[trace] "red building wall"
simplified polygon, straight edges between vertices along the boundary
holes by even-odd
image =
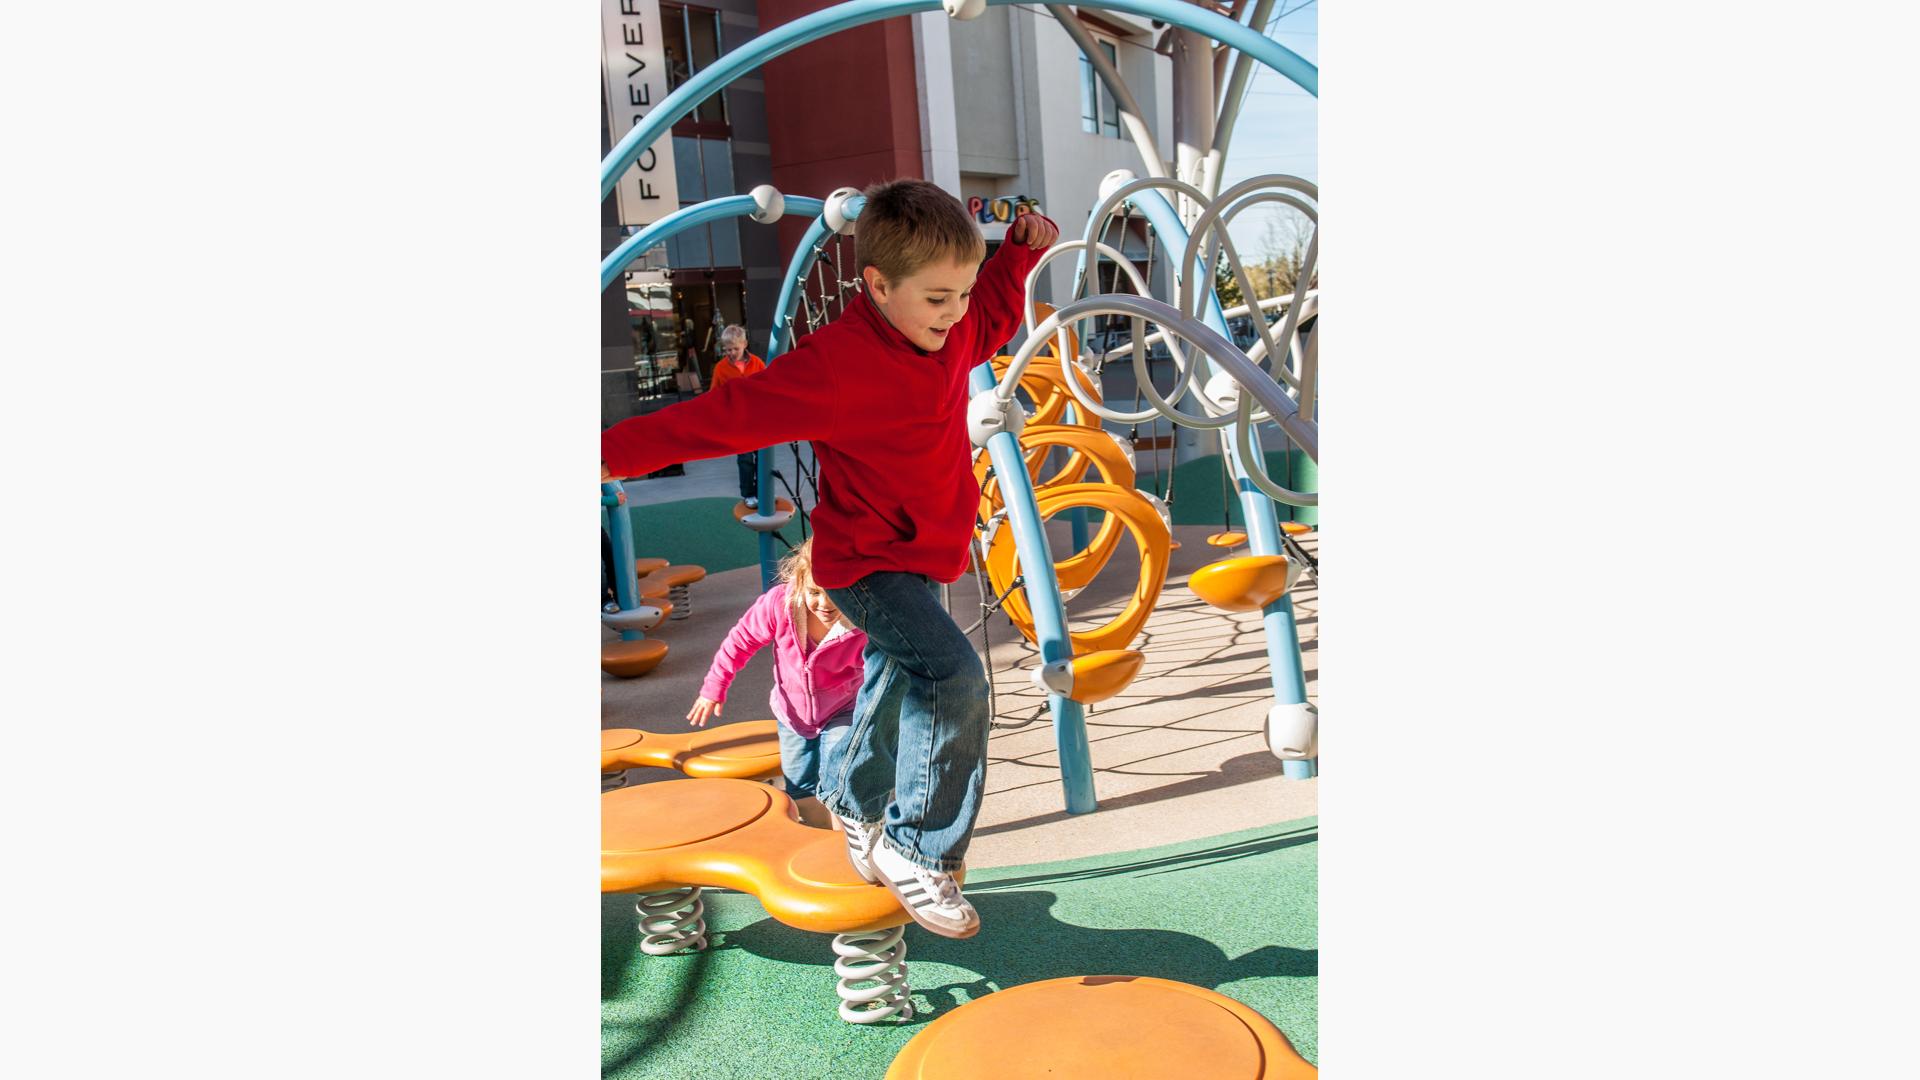
[[[837,32],[772,60],[760,69],[765,83],[773,183],[782,193],[822,198],[839,186],[863,187],[880,180],[923,176],[912,27],[909,18],[893,18]],[[835,0],[759,0],[758,13],[762,33],[831,5]],[[778,223],[782,260],[790,258],[806,227],[806,221],[794,214]]]

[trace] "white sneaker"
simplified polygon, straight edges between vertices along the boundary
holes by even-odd
[[[757,497],[746,497],[744,502],[748,509],[757,509],[759,504]]]
[[[831,818],[843,830],[849,862],[862,879],[871,884],[879,884],[879,879],[872,862],[872,853],[881,833],[882,825],[878,823],[867,826],[836,817]]]
[[[961,894],[960,886],[952,874],[928,869],[910,862],[894,848],[890,840],[882,838],[872,852],[872,863],[880,878],[915,922],[932,932],[948,938],[965,939],[976,935],[980,926],[977,912]]]

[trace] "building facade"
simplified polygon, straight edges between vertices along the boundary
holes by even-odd
[[[1120,167],[1142,172],[1138,153],[1121,125],[1114,100],[1052,15],[1025,7],[996,6],[970,22],[955,21],[938,11],[848,29],[789,52],[735,83],[673,127],[675,172],[681,205],[770,183],[786,194],[823,197],[835,189],[908,176],[933,180],[968,204],[993,248],[1023,207],[1047,214],[1070,238],[1082,232],[1104,175]],[[608,423],[682,398],[704,385],[719,321],[743,321],[754,350],[763,354],[784,269],[807,224],[794,215],[771,229],[745,220],[718,224],[684,235],[629,272],[627,287],[608,290],[603,336],[603,419]],[[752,37],[830,5],[831,0],[707,0],[707,4],[660,4],[674,85]],[[1126,79],[1167,159],[1171,156],[1171,59],[1154,50],[1154,27],[1124,14],[1086,11],[1075,14]],[[1153,252],[1137,219],[1105,238],[1152,275],[1156,292],[1165,288],[1167,252]],[[1040,300],[1068,295],[1073,259],[1064,257],[1050,268],[1034,290]],[[603,251],[626,236],[608,202]]]

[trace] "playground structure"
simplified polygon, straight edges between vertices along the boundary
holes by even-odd
[[[1291,779],[1315,775],[1318,719],[1307,699],[1290,591],[1302,567],[1275,505],[1315,507],[1318,499],[1291,470],[1282,484],[1267,473],[1259,433],[1273,430],[1317,464],[1317,233],[1309,244],[1296,293],[1226,310],[1211,286],[1221,256],[1246,297],[1257,296],[1226,229],[1235,216],[1263,202],[1290,206],[1317,223],[1317,191],[1308,181],[1262,175],[1218,193],[1220,167],[1245,81],[1258,61],[1316,94],[1314,67],[1243,24],[1178,0],[1106,0],[1081,6],[1130,12],[1207,35],[1238,50],[1220,131],[1193,184],[1168,176],[1121,77],[1070,17],[1060,20],[1121,104],[1148,175],[1109,174],[1079,240],[1062,238],[1029,276],[1024,329],[1011,352],[974,368],[968,415],[981,494],[974,570],[981,578],[982,617],[999,610],[1040,654],[1030,678],[1047,696],[1067,811],[1078,814],[1097,809],[1084,709],[1123,691],[1141,670],[1144,654],[1133,648],[1165,585],[1172,541],[1170,508],[1154,494],[1136,489],[1136,448],[1102,426],[1160,419],[1212,434],[1246,529],[1209,538],[1229,553],[1190,575],[1189,589],[1222,611],[1260,611],[1273,689],[1266,741]],[[833,935],[841,1018],[856,1024],[911,1014],[901,929],[907,918],[885,891],[854,876],[835,833],[800,827],[785,796],[745,778],[656,783],[603,795],[603,891],[639,893],[643,953],[662,955],[705,948],[701,888],[720,885],[753,894],[777,922]],[[1274,1025],[1227,997],[1168,980],[1093,977],[1020,985],[956,1010],[922,1031],[888,1076],[954,1075],[932,1064],[960,1049],[960,1029],[981,1046],[1024,1024],[1068,1075],[1099,1075],[1112,1032],[1072,1026],[1066,1018],[1127,998],[1145,1042],[1189,1066],[1239,1054],[1255,1066],[1208,1075],[1312,1075]],[[810,328],[850,284],[828,249],[855,231],[865,200],[851,187],[814,199],[765,187],[683,208],[641,229],[602,261],[603,288],[648,249],[687,228],[734,216],[765,224],[795,213],[812,219],[786,270],[765,359],[770,365],[793,346],[801,306]],[[853,0],[775,28],[703,69],[653,108],[602,163],[603,196],[651,143],[708,96],[771,58],[839,29],[940,7],[963,20],[1009,0]],[[609,645],[663,660],[666,645],[645,635],[666,617],[684,617],[687,597],[645,587],[664,567],[639,574],[618,482],[603,486],[618,603],[603,618],[626,639]],[[736,723],[690,739],[621,732],[603,736],[603,770],[643,762],[707,776],[751,777],[750,752],[700,756],[704,746]],[[1124,609],[1101,627],[1072,629],[1065,605],[1107,566],[1125,535],[1139,548],[1139,575]],[[760,509],[737,505],[733,516],[757,535],[763,588],[771,584],[781,529],[806,513],[801,500],[774,497],[771,452],[760,454]],[[1115,214],[1141,215],[1172,260],[1173,301],[1154,297],[1145,276],[1103,239]],[[1073,293],[1054,307],[1033,300],[1034,283],[1048,261],[1076,254]],[[1100,393],[1103,366],[1128,360],[1148,408],[1118,409]],[[1124,348],[1083,352],[1089,320],[1124,316],[1133,330]],[[1167,391],[1152,385],[1147,358],[1157,345],[1171,354],[1177,382]],[[1044,525],[1058,515],[1070,522],[1071,551],[1057,559]],[[1249,316],[1258,338],[1245,349],[1233,344],[1226,320]],[[1126,277],[1133,292],[1100,292],[1102,259]],[[1180,1046],[1168,1012],[1194,1017]],[[1062,1023],[1032,1023],[1034,1016],[1057,1014]],[[632,758],[650,740],[652,758]],[[1089,510],[1102,516],[1089,536]]]
[[[1168,176],[1133,108],[1130,131],[1149,176],[1111,173],[1079,240],[1062,240],[1042,260],[1076,253],[1074,296],[1043,316],[1030,298],[1024,339],[1010,358],[974,369],[969,417],[974,443],[984,454],[981,558],[1010,617],[1041,654],[1032,678],[1048,690],[1066,810],[1081,814],[1097,808],[1085,728],[1085,704],[1119,692],[1140,666],[1126,648],[1158,592],[1153,567],[1164,576],[1167,512],[1148,494],[1135,491],[1112,455],[1093,448],[1094,436],[1065,434],[1052,419],[1092,434],[1101,420],[1128,424],[1158,418],[1215,435],[1245,522],[1250,555],[1226,558],[1196,577],[1195,592],[1226,610],[1261,610],[1275,699],[1267,721],[1268,743],[1290,778],[1316,773],[1318,717],[1307,699],[1293,611],[1285,590],[1298,575],[1274,506],[1317,506],[1317,493],[1291,490],[1267,475],[1256,431],[1275,428],[1310,461],[1317,462],[1317,333],[1301,332],[1317,315],[1317,295],[1310,288],[1226,311],[1218,301],[1211,271],[1221,254],[1245,297],[1257,295],[1226,228],[1235,216],[1263,202],[1289,206],[1317,223],[1317,190],[1305,180],[1279,175],[1258,176],[1220,193]],[[770,364],[791,347],[806,279],[817,272],[829,240],[853,233],[865,199],[846,187],[821,199],[787,195],[764,185],[749,194],[720,197],[670,213],[631,236],[602,261],[601,286],[610,286],[639,255],[687,228],[734,216],[768,224],[790,213],[813,218],[787,269],[765,360]],[[703,99],[772,58],[839,29],[941,7],[963,20],[1005,0],[853,0],[780,26],[704,68],[657,105],[613,149],[601,166],[604,196],[646,148]],[[1087,6],[1128,12],[1196,31],[1239,50],[1232,79],[1243,86],[1256,61],[1317,94],[1314,67],[1245,25],[1177,0],[1106,0]],[[1141,548],[1142,576],[1134,605],[1105,629],[1070,633],[1064,599],[1099,572],[1124,528]],[[1141,213],[1173,260],[1176,302],[1157,299],[1132,263],[1098,239],[1115,213]],[[1127,354],[1148,409],[1122,412],[1099,400],[1098,376],[1106,363]],[[735,516],[758,533],[764,587],[773,581],[776,533],[799,509],[776,499],[769,507]],[[1078,327],[1099,316],[1126,316],[1133,327],[1130,347],[1093,355],[1080,353]],[[636,653],[649,625],[633,581],[608,619]],[[1230,92],[1212,154],[1196,174],[1215,186],[1239,99]],[[1073,553],[1056,561],[1042,523],[1063,511],[1074,521]],[[1146,357],[1156,344],[1171,352],[1178,378],[1165,394],[1153,386]],[[1104,55],[1075,38],[1124,108],[1133,96]],[[1251,314],[1259,338],[1245,351],[1231,342],[1226,320]],[[1102,258],[1127,275],[1133,293],[1098,292]],[[1040,484],[1037,467],[1056,445],[1072,451],[1067,465],[1050,481]],[[1015,398],[1023,387],[1042,396],[1032,426]],[[617,568],[631,565],[631,531],[614,538]],[[1089,507],[1107,515],[1091,547],[1083,536]],[[1311,282],[1318,252],[1316,229],[1298,279]],[[772,454],[761,454],[760,491],[771,494]],[[1100,468],[1104,484],[1074,484],[1090,463]],[[1285,305],[1277,333],[1265,314]],[[1160,531],[1146,522],[1142,504],[1160,518]],[[665,649],[648,645],[652,664]]]

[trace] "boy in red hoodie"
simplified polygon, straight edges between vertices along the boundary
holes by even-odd
[[[819,469],[819,505],[815,508],[814,576],[845,617],[868,635],[862,682],[845,751],[821,779],[820,799],[845,825],[850,862],[865,880],[886,884],[918,924],[947,937],[966,938],[978,932],[979,918],[955,882],[980,808],[989,720],[986,676],[972,645],[938,601],[939,584],[956,581],[967,569],[978,498],[966,425],[968,374],[1018,330],[1026,276],[1059,229],[1037,213],[1017,217],[997,254],[983,266],[984,240],[958,200],[932,183],[908,179],[873,185],[856,223],[856,254],[865,290],[846,312],[751,378],[734,380],[691,401],[622,422],[602,433],[603,476],[641,476],[670,464],[733,454],[800,439],[812,440]]]

